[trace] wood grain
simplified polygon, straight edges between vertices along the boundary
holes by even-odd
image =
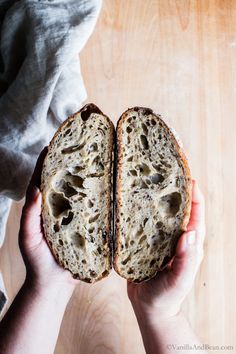
[[[119,117],[124,110],[135,105],[151,107],[158,113],[163,115],[179,134],[191,167],[192,175],[198,180],[206,199],[207,238],[205,244],[205,255],[193,289],[184,303],[184,310],[191,324],[203,342],[212,346],[231,345],[236,353],[235,329],[236,325],[236,313],[235,290],[236,286],[235,257],[236,241],[234,228],[236,211],[235,169],[236,93],[236,2],[228,0],[159,0],[154,1],[130,0],[105,0],[95,31],[81,54],[81,64],[88,95],[88,102],[94,102],[116,123]],[[80,284],[77,289],[66,311],[56,349],[56,354],[95,354],[121,353],[128,354],[143,354],[144,350],[134,314],[127,298],[125,281],[113,273],[110,277],[94,285]],[[7,230],[6,240],[1,252],[0,265],[3,272],[10,301],[14,297],[24,278],[24,267],[17,246],[17,235],[21,204],[13,203]],[[225,349],[213,351],[221,353],[229,352]]]

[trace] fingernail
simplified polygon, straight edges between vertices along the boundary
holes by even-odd
[[[194,230],[190,231],[187,233],[187,243],[190,245],[194,244],[196,239],[196,231]]]
[[[34,186],[33,185],[32,192],[32,196],[34,199],[37,198],[38,194],[39,196],[39,192],[40,192],[38,187]]]

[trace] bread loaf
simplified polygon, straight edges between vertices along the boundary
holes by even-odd
[[[191,180],[189,168],[184,154],[171,131],[160,117],[147,108],[135,107],[124,112],[118,122],[117,131],[117,156],[116,197],[116,230],[114,264],[115,270],[123,277],[134,282],[140,282],[154,277],[159,270],[163,269],[173,256],[175,252],[177,242],[180,236],[185,229],[189,220],[191,204]]]
[[[94,104],[87,104],[78,112],[68,118],[61,126],[50,143],[46,157],[44,161],[41,179],[42,205],[42,217],[45,236],[50,248],[56,259],[64,268],[69,270],[74,277],[90,283],[94,282],[108,275],[111,267],[111,223],[112,161],[114,130],[112,122]]]

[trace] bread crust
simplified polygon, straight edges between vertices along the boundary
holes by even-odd
[[[107,121],[110,127],[111,141],[109,148],[110,157],[114,151],[115,139],[115,129],[113,124],[109,117],[104,114],[96,105],[92,103],[88,103],[75,113],[69,116],[60,126],[53,137],[49,144],[47,154],[50,150],[55,140],[69,122],[74,120],[78,114],[80,114],[83,112],[97,113],[103,116]],[[108,276],[110,271],[112,267],[112,246],[113,232],[111,212],[112,206],[112,202],[111,198],[113,191],[111,177],[109,180],[109,186],[111,193],[108,194],[107,199],[107,205],[109,205],[109,215],[108,222],[106,228],[107,235],[106,236],[106,241],[108,245],[109,249],[109,271],[104,275],[92,280],[84,279],[80,278],[78,274],[76,275],[72,274],[73,278],[81,280],[89,283],[96,282]],[[65,269],[70,271],[70,269],[62,262],[54,251],[51,245],[47,236],[46,230],[44,226],[45,221],[43,215],[44,217],[44,211],[46,207],[46,199],[43,187],[43,174],[46,167],[46,154],[43,165],[42,170],[41,184],[40,189],[42,193],[42,216],[44,231],[45,238],[49,248],[54,257],[59,264]],[[114,175],[113,174],[113,162],[111,158],[109,169],[110,176]]]
[[[188,196],[189,203],[187,204],[181,226],[182,232],[186,231],[190,216],[191,207],[192,191],[192,186],[190,170],[188,164],[187,159],[176,138],[172,132],[170,128],[162,119],[160,115],[154,113],[152,109],[144,107],[135,106],[135,107],[127,109],[120,117],[117,123],[116,138],[116,154],[117,158],[116,175],[116,195],[114,209],[115,207],[114,215],[115,219],[114,236],[114,248],[113,267],[118,274],[128,280],[133,282],[133,279],[130,277],[126,277],[120,272],[118,264],[119,250],[119,246],[121,246],[121,225],[119,219],[119,212],[122,208],[121,193],[121,172],[123,161],[123,146],[121,141],[122,133],[122,125],[131,112],[136,112],[142,110],[147,114],[151,114],[161,121],[168,133],[175,146],[175,148],[179,155],[183,167],[187,182],[186,188],[186,192]],[[174,255],[175,253],[177,242],[173,245],[172,257],[166,257],[162,266],[160,270],[163,270],[167,265]],[[135,282],[147,281],[151,278],[149,277],[146,279],[136,280]],[[158,269],[155,274],[151,277],[153,277],[158,273]]]

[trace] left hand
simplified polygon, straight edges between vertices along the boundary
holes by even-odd
[[[64,270],[55,260],[50,250],[44,237],[41,215],[41,208],[42,198],[40,190],[41,173],[43,162],[47,152],[47,148],[44,148],[41,153],[37,161],[36,166],[34,171],[26,193],[26,200],[22,212],[19,235],[19,244],[20,248],[26,268],[26,283],[35,289],[37,293],[48,289],[57,292],[62,289],[67,292],[72,293],[76,284],[79,282],[73,278],[69,270]]]

